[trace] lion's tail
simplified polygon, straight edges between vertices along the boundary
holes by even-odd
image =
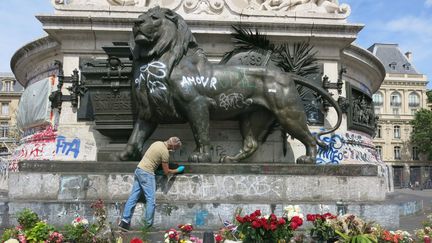
[[[335,126],[328,130],[323,131],[319,132],[315,135],[316,140],[319,146],[324,147],[326,147],[326,145],[320,138],[320,136],[331,133],[335,132],[340,126],[342,121],[342,111],[337,101],[333,99],[331,95],[324,89],[321,87],[317,86],[312,83],[307,79],[301,76],[293,74],[290,75],[293,75],[293,79],[296,84],[304,86],[318,93],[323,99],[327,100],[330,104],[330,105],[334,107],[337,113],[338,119]]]

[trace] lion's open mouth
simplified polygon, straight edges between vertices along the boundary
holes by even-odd
[[[138,43],[146,43],[151,42],[151,38],[141,32],[138,32],[135,36],[135,42]]]

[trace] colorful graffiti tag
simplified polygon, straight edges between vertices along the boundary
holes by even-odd
[[[372,142],[372,139],[365,135],[363,136],[362,134],[350,132],[346,132],[344,135],[336,134],[330,136],[322,137],[320,138],[328,145],[327,148],[323,148],[319,147],[318,151],[317,160],[317,164],[339,164],[343,161],[344,162],[353,162],[376,163],[380,163],[381,160]]]

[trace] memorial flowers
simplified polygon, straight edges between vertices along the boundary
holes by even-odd
[[[420,229],[415,230],[415,234],[418,239],[420,242],[431,243],[432,241],[432,214],[427,216],[427,220],[421,223],[423,227]]]
[[[373,233],[372,226],[372,222],[366,222],[352,214],[346,214],[332,219],[328,219],[328,222],[335,231],[339,238],[338,242],[358,242],[373,243],[378,242],[376,237]]]
[[[394,231],[382,230],[378,236],[378,242],[383,243],[410,243],[415,241],[412,239],[410,234],[406,231],[398,230]]]
[[[300,208],[297,206],[293,206],[289,205],[284,211],[283,217],[278,217],[273,213],[268,216],[261,215],[261,211],[257,210],[249,215],[243,216],[237,215],[236,218],[238,225],[237,229],[240,233],[241,239],[245,242],[289,242],[294,235],[294,231],[300,227],[303,223],[303,216],[300,212]]]
[[[191,234],[194,228],[193,228],[192,224],[187,223],[189,224],[182,224],[178,225],[179,232],[175,229],[171,228],[172,229],[167,230],[164,236],[164,242],[167,243],[202,243],[202,240],[195,236]]]
[[[337,235],[335,231],[331,226],[329,220],[338,218],[334,215],[330,213],[325,213],[323,214],[307,214],[306,219],[313,224],[313,226],[309,231],[311,238],[319,242],[321,241],[323,242],[334,241],[337,236]]]

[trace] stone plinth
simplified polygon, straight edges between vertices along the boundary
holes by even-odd
[[[157,209],[155,217],[155,228],[165,229],[181,223],[191,223],[202,229],[217,229],[222,225],[221,220],[231,220],[236,208],[242,208],[245,214],[259,208],[265,213],[275,212],[281,214],[284,207],[291,204],[299,204],[304,213],[338,212],[342,210],[382,224],[387,227],[394,228],[398,226],[398,206],[384,204],[386,190],[384,178],[378,175],[378,168],[373,165],[325,165],[321,166],[307,165],[257,163],[253,164],[197,164],[185,163],[186,173],[170,178],[163,176],[157,176]],[[26,207],[32,208],[45,219],[58,225],[70,223],[76,213],[91,218],[92,210],[88,207],[92,201],[101,198],[107,203],[110,220],[114,223],[119,219],[133,182],[133,172],[137,162],[93,162],[39,161],[22,161],[20,165],[20,173],[10,173],[8,202],[4,203],[2,218],[11,224],[15,213]],[[136,210],[133,225],[138,226],[143,214],[143,208],[140,203]]]

